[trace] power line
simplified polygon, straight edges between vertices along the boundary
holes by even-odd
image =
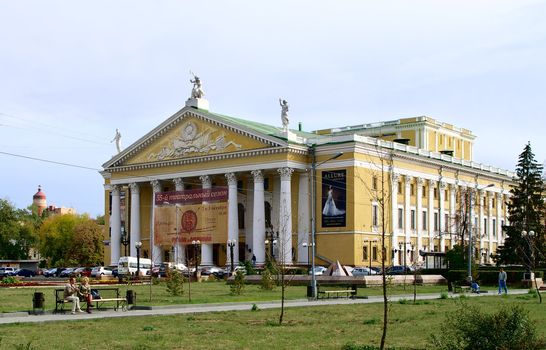
[[[27,159],[44,162],[54,164],[71,167],[79,168],[96,171],[102,171],[102,169],[93,168],[74,164],[59,162],[45,159],[32,157],[28,156],[5,152],[0,151],[0,154],[8,155],[10,156]]]

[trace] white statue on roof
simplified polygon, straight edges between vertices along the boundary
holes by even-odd
[[[193,75],[194,79],[190,79],[190,82],[193,83],[193,86],[191,94],[191,98],[198,99],[203,98],[205,94],[204,95],[204,91],[202,88],[200,78],[190,71],[191,74]]]
[[[121,134],[118,129],[116,129],[116,133],[114,137],[111,141],[112,142],[110,143],[115,142],[118,153],[120,153],[122,149],[121,142]]]
[[[283,131],[287,132],[288,130],[289,121],[288,114],[289,110],[289,106],[287,101],[280,98],[279,97],[279,101],[281,108],[281,118],[283,129]]]

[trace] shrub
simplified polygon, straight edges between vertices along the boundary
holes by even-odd
[[[180,272],[176,270],[172,270],[168,269],[167,271],[166,288],[167,291],[170,295],[175,296],[179,296],[183,294],[183,288],[184,278]]]
[[[237,270],[235,274],[233,282],[230,287],[231,293],[234,295],[241,295],[244,289],[245,278],[244,274],[241,270]]]
[[[261,278],[261,284],[260,288],[264,290],[273,290],[275,286],[273,276],[270,269],[269,268],[265,268],[262,273]]]
[[[247,275],[255,275],[257,274],[256,270],[250,261],[244,261],[244,265],[246,272]]]
[[[16,284],[20,282],[13,276],[7,276],[3,278],[1,282],[3,284]]]
[[[448,299],[449,295],[448,292],[442,292],[440,295],[440,299]]]
[[[462,303],[458,310],[447,315],[445,321],[442,325],[438,334],[431,335],[431,341],[435,349],[485,350],[490,349],[538,349],[545,344],[536,334],[536,328],[529,318],[528,313],[518,306],[505,307],[495,313],[484,313],[479,308],[470,306]]]
[[[258,306],[254,303],[252,306],[251,311],[259,311],[259,310]]]

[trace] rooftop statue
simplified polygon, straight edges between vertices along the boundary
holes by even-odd
[[[283,129],[284,131],[288,131],[289,117],[288,119],[289,106],[286,100],[281,100],[283,99],[279,98],[279,102],[281,107],[281,118]]]
[[[114,138],[110,141],[112,142],[110,143],[115,142],[118,153],[120,153],[122,149],[121,142],[121,134],[118,129],[116,129],[116,133]]]
[[[190,82],[193,83],[193,86],[191,94],[191,98],[195,98],[195,99],[199,98],[203,98],[205,94],[202,88],[200,78],[190,71],[191,74],[193,75],[194,79],[190,79]]]

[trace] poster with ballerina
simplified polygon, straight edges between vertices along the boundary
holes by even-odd
[[[346,227],[346,170],[336,170],[334,171],[322,171],[322,227]]]

